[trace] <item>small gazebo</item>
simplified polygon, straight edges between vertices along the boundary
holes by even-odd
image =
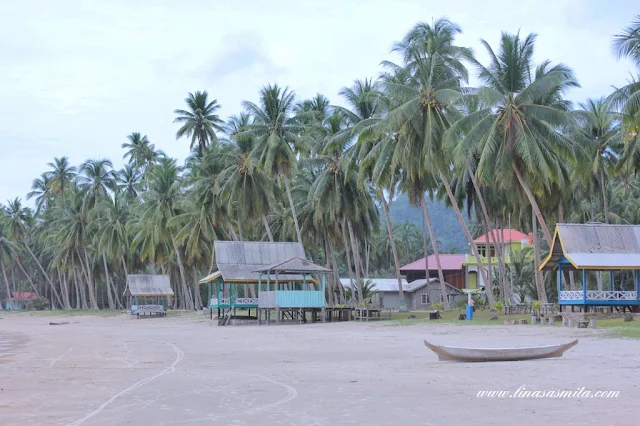
[[[259,307],[258,318],[261,323],[263,312],[268,321],[271,310],[275,310],[276,316],[276,325],[281,320],[281,309],[300,310],[304,316],[305,309],[310,308],[315,321],[316,310],[324,311],[326,301],[325,297],[326,289],[326,274],[332,270],[315,264],[308,260],[295,257],[255,270],[259,275],[258,289],[259,301]],[[287,277],[302,275],[302,280],[291,284],[291,288],[283,288],[281,281],[284,277],[285,282],[290,282]],[[321,290],[314,290],[316,280],[310,277],[316,275],[321,277]],[[263,275],[266,279],[266,290],[262,291]],[[322,316],[323,322],[325,317],[323,312]],[[273,290],[271,287],[273,278]]]
[[[541,263],[540,270],[557,270],[558,301],[561,311],[563,306],[579,307],[586,312],[590,307],[601,306],[608,306],[612,309],[637,311],[640,304],[640,225],[613,225],[596,223],[598,224],[557,224],[550,252],[547,258]],[[566,272],[577,272],[573,286],[567,276]]]
[[[127,280],[127,287],[123,296],[128,296],[130,313],[133,315],[148,314],[154,314],[162,316],[166,316],[167,297],[174,295],[170,282],[169,275],[128,275]]]

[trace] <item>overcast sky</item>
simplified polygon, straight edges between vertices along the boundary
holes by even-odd
[[[471,47],[485,64],[486,58],[478,41],[481,37],[497,48],[501,31],[539,34],[535,60],[549,59],[573,67],[582,86],[568,94],[573,101],[609,94],[611,85],[623,85],[633,68],[629,62],[615,60],[610,50],[611,36],[631,23],[637,2],[618,0],[493,1],[461,0],[452,1],[406,0],[232,1],[204,0],[4,1],[0,3],[0,168],[0,202],[18,196],[24,198],[34,179],[46,170],[53,157],[68,156],[75,165],[89,158],[110,158],[118,168],[123,165],[121,145],[129,133],[139,130],[160,149],[182,161],[188,154],[188,140],[176,141],[173,109],[182,108],[186,93],[204,89],[222,105],[222,118],[239,113],[241,100],[255,101],[260,88],[268,82],[291,86],[300,100],[321,92],[339,105],[338,91],[355,79],[377,76],[393,42],[400,39],[416,22],[446,16],[464,29],[457,44]]]

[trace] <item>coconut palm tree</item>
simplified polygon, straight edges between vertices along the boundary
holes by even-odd
[[[622,128],[624,139],[628,142],[625,146],[625,151],[626,163],[631,165],[636,170],[640,170],[640,15],[636,15],[634,21],[620,33],[614,36],[613,45],[613,49],[615,54],[618,59],[625,57],[629,59],[635,64],[637,74],[630,77],[628,84],[615,90],[610,99],[614,107],[619,109],[623,113]]]
[[[607,197],[607,183],[609,174],[616,162],[622,145],[622,140],[620,132],[619,115],[612,110],[612,105],[603,98],[595,100],[589,99],[580,105],[580,110],[574,112],[577,121],[576,140],[584,152],[582,157],[591,164],[584,169],[589,171],[588,180],[592,179],[599,183],[603,206],[604,218],[605,223],[610,223],[609,208]]]
[[[7,236],[3,225],[0,221],[0,267],[2,270],[6,291],[6,298],[11,298],[11,292],[8,278],[6,272],[5,266],[13,262],[17,255],[20,249],[18,245]]]
[[[536,34],[531,34],[522,39],[519,34],[503,34],[497,55],[486,41],[481,40],[491,59],[489,65],[485,66],[475,59],[469,58],[479,71],[479,78],[486,85],[477,92],[486,107],[467,115],[456,122],[451,132],[453,134],[466,133],[465,139],[455,148],[459,152],[474,151],[480,153],[477,172],[482,182],[491,182],[497,178],[502,181],[516,181],[531,205],[543,231],[545,240],[551,245],[551,235],[534,194],[531,183],[535,178],[547,190],[554,182],[564,187],[562,163],[573,157],[571,141],[562,133],[562,128],[569,123],[570,117],[566,111],[554,104],[545,104],[550,94],[558,92],[558,88],[566,87],[568,81],[575,81],[571,70],[565,67],[559,67],[547,72],[540,78],[535,79],[531,72],[534,68],[533,57]]]
[[[76,176],[77,172],[76,167],[71,166],[67,157],[62,157],[60,158],[54,158],[54,162],[46,164],[53,169],[49,172],[48,172],[50,188],[52,193],[57,196],[66,197],[66,194]]]
[[[178,175],[179,169],[174,159],[163,159],[153,170],[150,177],[150,187],[144,198],[144,202],[140,207],[141,212],[136,224],[137,233],[134,238],[133,245],[140,246],[144,256],[152,260],[156,258],[157,252],[161,245],[166,247],[162,251],[166,252],[168,247],[172,248],[178,266],[182,287],[181,308],[186,309],[193,309],[193,303],[188,289],[183,261],[183,254],[180,246],[176,238],[176,229],[170,225],[170,220],[180,213],[178,209],[180,204],[182,183]]]
[[[96,311],[98,308],[93,270],[89,254],[93,237],[91,230],[91,221],[89,204],[85,202],[86,196],[81,190],[73,188],[69,192],[68,199],[56,205],[52,214],[55,219],[49,224],[50,238],[56,244],[51,244],[50,248],[59,259],[63,257],[70,258],[77,258],[81,273],[86,279],[89,301],[88,299],[89,308]]]
[[[451,23],[438,21],[438,25],[432,29],[426,24],[421,24],[425,29],[418,34],[425,39],[417,39],[405,46],[405,52],[414,60],[402,67],[390,65],[395,72],[384,80],[385,90],[393,105],[386,120],[391,129],[397,133],[397,137],[390,139],[390,157],[396,167],[402,166],[405,186],[413,195],[411,199],[420,200],[428,230],[432,228],[423,193],[433,188],[437,178],[442,182],[457,217],[479,265],[482,263],[475,244],[462,215],[450,185],[450,159],[444,155],[444,137],[454,120],[460,115],[454,104],[460,97],[460,82],[466,78],[463,66],[453,65],[460,62],[456,55],[460,52],[453,44],[456,32]],[[487,277],[484,268],[480,268],[485,277],[484,281],[490,289],[491,285]],[[439,261],[438,249],[433,247],[437,265]],[[444,287],[441,287],[446,305],[447,301]],[[435,235],[430,231],[431,240],[436,241]],[[488,290],[488,296],[492,298],[492,293]]]
[[[28,238],[33,224],[33,217],[30,209],[23,206],[19,197],[9,201],[4,209],[6,213],[5,225],[9,234],[13,241],[24,246],[38,266],[40,270],[49,284],[52,294],[56,299],[60,306],[64,306],[57,290],[53,282],[34,253],[29,246]],[[34,286],[31,278],[24,269],[19,258],[15,258],[21,270],[23,270],[30,283]]]
[[[93,225],[95,228],[94,240],[96,249],[101,252],[107,287],[107,293],[109,301],[110,309],[114,309],[116,304],[122,309],[122,303],[120,299],[122,292],[118,289],[116,284],[111,280],[108,265],[108,261],[111,259],[121,263],[126,280],[128,273],[125,258],[129,245],[129,235],[127,230],[127,226],[130,216],[129,206],[127,202],[127,194],[117,191],[111,196],[103,197],[92,211]],[[113,292],[113,301],[110,293]]]
[[[51,199],[53,195],[51,189],[51,179],[49,173],[42,173],[40,177],[34,180],[32,184],[31,190],[26,196],[28,200],[35,198],[36,206],[36,214],[39,214],[46,209],[47,205]]]
[[[269,176],[280,179],[284,184],[290,207],[298,241],[302,244],[302,236],[298,222],[295,205],[291,192],[290,177],[296,161],[296,155],[300,150],[304,150],[300,136],[303,128],[291,115],[294,105],[295,94],[287,88],[282,89],[277,85],[268,85],[261,90],[259,96],[259,105],[247,101],[243,102],[243,106],[254,120],[247,130],[238,134],[239,137],[251,136],[255,138],[255,147],[250,155],[256,159],[260,168]]]
[[[188,110],[177,109],[173,112],[177,115],[173,122],[182,124],[176,134],[176,140],[185,137],[191,137],[190,150],[196,149],[198,156],[202,157],[206,149],[213,143],[217,142],[217,137],[216,132],[220,132],[224,131],[224,122],[216,113],[220,106],[215,98],[210,102],[206,91],[197,91],[194,93],[189,93],[185,101],[188,107]]]
[[[80,166],[79,173],[77,177],[78,187],[85,192],[90,207],[96,206],[100,198],[106,196],[110,190],[114,189],[114,178],[113,167],[111,161],[107,159],[98,159],[94,160],[87,160]]]
[[[120,170],[115,174],[116,184],[118,189],[131,199],[135,199],[139,195],[142,178],[142,174],[139,169],[129,164],[124,166],[124,168]]]
[[[160,156],[165,154],[161,151],[155,149],[155,145],[151,144],[147,136],[138,132],[134,132],[127,136],[128,142],[122,143],[122,148],[127,150],[123,156],[124,159],[128,159],[129,164],[143,172],[150,166],[156,162]]]

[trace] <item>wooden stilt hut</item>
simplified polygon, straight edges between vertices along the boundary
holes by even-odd
[[[166,316],[167,302],[167,297],[175,295],[170,284],[170,279],[168,275],[135,275],[129,274],[127,280],[127,287],[124,293],[128,298],[129,311],[132,315],[136,315],[139,319],[139,315],[153,315]]]
[[[542,263],[539,269],[556,271],[557,277],[558,302],[561,310],[565,307],[578,308],[583,312],[609,306],[611,310],[622,311],[628,310],[638,312],[640,305],[640,226],[599,224],[557,224],[549,256]]]
[[[240,318],[237,314],[237,310],[248,311],[248,315],[242,315],[243,319],[257,320],[259,310],[273,310],[276,306],[266,305],[265,293],[271,291],[269,297],[275,296],[275,292],[294,292],[299,293],[298,305],[289,303],[286,307],[291,318],[295,316],[306,319],[302,310],[307,309],[323,310],[325,305],[325,279],[321,283],[312,276],[325,275],[328,269],[315,265],[306,259],[302,243],[292,243],[248,242],[214,241],[217,270],[199,281],[200,285],[208,285],[210,317],[217,311],[218,324],[223,325],[229,324],[232,318]],[[295,268],[308,268],[313,265],[313,270],[281,273],[285,262],[296,262]],[[312,292],[313,303],[309,302],[302,303],[303,292]],[[256,316],[251,316],[252,310]],[[288,297],[282,293],[282,297]]]

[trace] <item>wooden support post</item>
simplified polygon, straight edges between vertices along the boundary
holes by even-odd
[[[583,269],[582,272],[582,276],[583,296],[583,300],[584,306],[586,306],[587,296],[587,282],[586,269]]]
[[[560,301],[560,294],[562,290],[562,285],[563,271],[562,264],[559,264],[558,267],[557,289],[558,295],[558,301]]]
[[[609,271],[610,281],[610,291],[614,291],[614,271],[612,270]]]

